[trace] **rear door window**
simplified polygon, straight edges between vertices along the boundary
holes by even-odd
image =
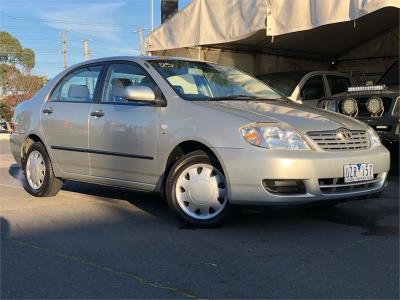
[[[50,97],[50,101],[56,101],[79,102],[92,102],[96,88],[97,83],[102,67],[103,66],[90,66],[81,68],[80,68],[66,76],[58,85],[52,93]]]

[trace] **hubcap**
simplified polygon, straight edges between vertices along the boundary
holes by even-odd
[[[177,200],[180,207],[186,214],[195,219],[204,220],[210,219],[220,214],[227,204],[227,190],[226,181],[222,173],[210,165],[206,164],[195,164],[185,169],[178,178],[175,190]]]
[[[27,180],[31,188],[32,188],[36,190],[40,188],[43,184],[45,176],[45,165],[44,160],[42,156],[39,151],[33,150],[28,157],[26,165],[26,172]]]

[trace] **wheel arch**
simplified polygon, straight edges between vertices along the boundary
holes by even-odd
[[[164,172],[162,177],[162,181],[160,182],[159,189],[161,191],[161,195],[164,196],[165,181],[174,164],[182,157],[192,152],[201,150],[205,152],[209,155],[214,158],[225,177],[226,175],[225,169],[221,160],[219,157],[211,147],[202,142],[194,140],[185,140],[176,145],[169,153],[168,157],[165,162],[164,168]]]
[[[33,143],[38,142],[42,143],[46,150],[47,151],[46,147],[42,139],[36,134],[32,133],[27,136],[24,141],[21,148],[21,162],[24,163],[26,157],[25,157],[27,153],[29,148]]]

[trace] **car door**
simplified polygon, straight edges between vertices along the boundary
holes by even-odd
[[[92,176],[127,181],[138,184],[139,189],[152,189],[156,183],[158,177],[155,173],[157,148],[159,113],[160,108],[151,104],[127,101],[124,95],[125,88],[130,85],[137,86],[145,85],[150,87],[154,90],[158,88],[148,73],[140,65],[133,62],[115,62],[108,65],[105,75],[100,100],[93,105],[90,113],[89,124],[90,167]]]
[[[98,80],[102,69],[102,65],[89,65],[74,70],[65,76],[57,85],[50,95],[48,100],[43,104],[41,114],[41,123],[47,145],[50,149],[52,159],[65,173],[89,175],[88,136],[88,117],[90,108],[93,102]]]
[[[314,75],[309,78],[301,88],[300,91],[300,97],[302,101],[303,104],[308,106],[317,107],[320,100],[322,98],[326,97],[326,91],[323,76],[321,75]]]

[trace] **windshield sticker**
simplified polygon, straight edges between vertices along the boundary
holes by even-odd
[[[175,65],[171,63],[167,62],[161,62],[159,63],[158,63],[161,68],[175,68]]]

